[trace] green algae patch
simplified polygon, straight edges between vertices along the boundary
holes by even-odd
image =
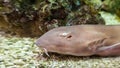
[[[102,16],[106,23],[106,25],[120,25],[120,17],[119,17],[115,14],[110,13],[102,11],[101,13],[100,11],[101,16]]]

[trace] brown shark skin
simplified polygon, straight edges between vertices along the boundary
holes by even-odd
[[[44,48],[49,52],[53,52],[61,54],[77,56],[89,56],[93,55],[106,56],[120,56],[120,26],[114,25],[115,26],[109,25],[110,26],[102,25],[76,25],[72,26],[68,26],[55,28],[49,31],[44,34],[39,38],[37,39],[36,44],[39,48]]]

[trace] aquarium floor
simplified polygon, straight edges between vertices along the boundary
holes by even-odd
[[[120,57],[100,57],[96,56],[88,57],[80,57],[68,56],[58,55],[50,54],[50,57],[45,57],[39,56],[38,58],[38,54],[40,54],[39,50],[37,46],[35,46],[34,41],[37,39],[33,38],[26,38],[12,37],[8,37],[0,36],[0,68],[120,68]]]

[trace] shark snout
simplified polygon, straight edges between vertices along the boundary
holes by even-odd
[[[40,43],[36,41],[35,44],[37,46],[41,45],[40,44]]]
[[[47,44],[46,40],[42,39],[37,39],[39,40],[36,40],[35,44],[37,45],[35,46],[41,47],[42,47],[42,48],[46,46]]]
[[[36,40],[35,44],[37,45],[35,46],[41,47],[43,45],[42,40],[38,40],[40,39]]]

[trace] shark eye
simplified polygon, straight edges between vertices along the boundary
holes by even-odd
[[[63,32],[65,33],[60,33],[59,36],[62,37],[67,38],[71,38],[72,37],[71,32]]]
[[[65,32],[63,33],[58,34],[62,37],[66,37],[69,33]]]

